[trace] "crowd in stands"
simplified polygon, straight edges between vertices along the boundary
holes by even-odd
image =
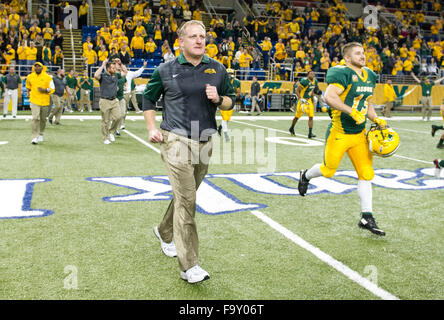
[[[330,67],[342,63],[341,46],[350,40],[364,43],[368,67],[378,73],[399,76],[413,72],[417,75],[429,74],[438,75],[444,71],[444,49],[442,8],[439,0],[386,0],[375,3],[380,12],[387,11],[393,12],[397,19],[395,24],[385,22],[380,18],[378,28],[365,26],[363,17],[356,19],[351,18],[342,0],[316,1],[301,10],[291,6],[287,1],[268,1],[264,10],[258,17],[248,13],[241,22],[234,19],[234,13],[214,16],[209,23],[207,35],[207,54],[223,63],[228,68],[239,70],[240,79],[250,79],[249,70],[268,70],[270,63],[278,70],[276,79],[289,80],[289,70],[293,71],[295,75],[304,74],[309,70],[324,72]],[[88,36],[83,45],[83,57],[88,68],[99,65],[107,58],[119,57],[126,66],[142,59],[152,59],[159,63],[172,59],[180,53],[177,35],[177,30],[183,22],[193,19],[201,20],[206,13],[201,0],[160,0],[160,7],[155,9],[152,0],[109,0],[112,23],[99,26],[94,34]],[[7,64],[14,60],[21,64],[31,64],[36,60],[48,65],[60,65],[63,60],[63,38],[60,31],[60,24],[54,24],[44,10],[40,8],[37,15],[30,17],[26,10],[26,0],[12,0],[0,5],[0,47],[2,63]],[[87,4],[84,0],[79,10],[82,21],[86,22]],[[435,16],[432,25],[426,21],[424,12]],[[66,2],[60,2],[60,7],[70,5]]]

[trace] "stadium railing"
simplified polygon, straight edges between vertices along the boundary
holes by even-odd
[[[22,64],[16,64],[10,63],[12,64],[0,64],[0,70],[3,70],[4,67],[7,73],[9,68],[9,67],[14,66],[17,74],[18,74],[23,77],[25,77],[30,74],[32,69],[32,65]],[[59,66],[55,65],[46,65],[47,71],[49,73],[56,72],[59,68]]]

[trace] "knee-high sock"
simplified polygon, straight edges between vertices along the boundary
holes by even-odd
[[[222,120],[221,123],[222,128],[223,132],[227,132],[228,130],[227,122],[226,120]]]
[[[313,178],[322,176],[322,173],[320,169],[321,165],[322,164],[315,164],[312,168],[308,169],[306,173],[305,174],[306,178],[310,180],[311,179]]]
[[[361,203],[361,212],[373,213],[372,212],[372,185],[371,181],[367,180],[358,180],[358,184],[357,188],[359,197],[360,197]]]

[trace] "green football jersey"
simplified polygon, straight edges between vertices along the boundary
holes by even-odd
[[[362,67],[362,77],[355,72],[354,70],[347,66],[338,65],[327,70],[326,80],[327,84],[338,86],[344,90],[340,96],[341,100],[347,105],[354,109],[356,109],[366,116],[367,114],[368,103],[372,97],[377,78],[377,75],[370,69],[366,67]],[[332,109],[332,128],[342,133],[351,134],[356,134],[362,132],[365,128],[365,122],[359,125],[357,125],[354,119],[347,114],[333,108]]]
[[[422,81],[420,84],[422,89],[422,96],[431,96],[432,88],[434,85],[433,81],[428,84]]]
[[[241,82],[237,79],[235,77],[231,77],[230,79],[230,83],[235,90],[237,94],[237,89],[239,89],[240,91],[241,86]]]
[[[307,100],[312,98],[312,93],[316,87],[318,82],[316,78],[313,79],[313,81],[311,81],[307,78],[302,78],[299,83],[299,84],[301,87],[300,97]]]

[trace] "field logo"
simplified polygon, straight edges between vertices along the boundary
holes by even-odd
[[[229,184],[234,184],[238,188],[258,194],[257,199],[261,199],[260,195],[300,196],[297,187],[300,172],[282,172],[278,173],[208,174],[197,191],[196,203],[198,212],[209,215],[214,215],[255,210],[268,207],[263,203],[248,203],[239,198],[239,194],[231,194],[228,190],[232,189]],[[101,198],[105,201],[110,202],[149,201],[172,200],[171,188],[167,176],[148,176],[146,177],[103,177],[87,178],[87,180],[115,185],[136,191],[135,193]],[[375,177],[372,182],[374,186],[390,189],[403,190],[427,190],[444,188],[444,179],[435,178],[433,167],[412,171],[392,169],[375,169]],[[350,178],[357,181],[356,171],[338,171],[333,180],[322,177],[311,180],[307,195],[312,195],[320,193],[345,194],[356,190],[358,184],[342,182],[343,178]],[[219,183],[223,183],[225,187],[221,188]],[[284,201],[292,201],[287,197]]]
[[[37,209],[31,209],[31,202],[33,194],[34,185],[37,183],[52,181],[49,179],[8,179],[4,180],[0,180],[0,219],[15,218],[41,217],[55,213],[51,210]]]
[[[398,86],[397,85],[393,86],[393,87],[398,100],[400,100],[401,105],[403,100],[403,99],[408,88],[408,86]],[[399,89],[400,88],[402,89]]]
[[[208,174],[202,182],[197,192],[196,203],[196,210],[202,214],[215,215],[256,210],[268,207],[267,203],[260,203],[263,195],[280,196],[281,201],[298,201],[290,197],[300,196],[297,188],[299,177],[299,172],[287,172],[265,173],[250,173]],[[126,189],[121,195],[106,196],[101,199],[106,202],[117,203],[139,201],[171,201],[172,197],[171,187],[167,176],[161,175],[154,176],[100,177],[85,178],[89,181],[109,184]],[[34,187],[38,183],[52,181],[49,179],[0,179],[0,219],[38,217],[46,216],[55,213],[51,210],[37,209],[31,209],[31,203]],[[444,189],[444,169],[440,177],[436,177],[435,168],[424,168],[412,171],[393,169],[376,169],[372,184],[376,187],[398,190],[414,191]],[[307,196],[323,193],[336,195],[349,193],[355,191],[357,187],[357,175],[355,171],[349,170],[345,171],[337,171],[334,177],[329,179],[321,177],[310,180]],[[251,199],[252,193],[258,202],[250,202],[241,198],[246,196]],[[238,192],[241,188],[246,192]],[[418,197],[414,193],[412,197]]]

